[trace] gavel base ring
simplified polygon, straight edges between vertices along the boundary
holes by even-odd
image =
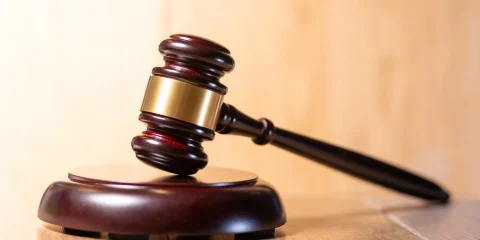
[[[140,164],[131,165],[101,166],[81,168],[70,171],[68,179],[51,184],[45,192],[40,204],[38,215],[40,219],[48,223],[79,231],[98,232],[117,234],[167,234],[190,235],[235,234],[271,231],[285,223],[286,217],[280,198],[272,186],[257,178],[255,174],[238,170],[210,167],[192,176],[178,176]]]

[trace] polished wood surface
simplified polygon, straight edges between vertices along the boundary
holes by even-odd
[[[43,221],[70,229],[92,232],[105,232],[119,234],[181,234],[198,235],[226,233],[246,233],[272,231],[285,223],[286,217],[282,203],[275,189],[252,173],[230,169],[212,167],[204,172],[191,176],[181,176],[168,173],[139,163],[128,165],[112,165],[85,167],[70,171],[68,180],[54,182],[46,190],[39,206],[38,217]]]
[[[162,55],[164,55],[165,66],[161,67],[153,67],[152,74],[160,76],[169,77],[190,83],[218,92],[224,96],[227,92],[227,87],[218,81],[223,77],[225,72],[231,72],[234,68],[235,64],[229,50],[225,47],[209,39],[203,37],[186,34],[172,34],[169,39],[164,40],[160,43],[159,50]]]
[[[436,184],[417,175],[368,156],[296,133],[276,127],[270,120],[263,118],[257,121],[238,110],[231,105],[224,103],[221,108],[219,119],[215,131],[225,134],[248,136],[258,145],[264,145],[269,143],[304,157],[362,179],[404,193],[430,200],[448,202],[449,194]],[[204,139],[212,140],[211,131],[192,124],[187,123],[173,117],[142,111],[139,119],[148,124],[148,129],[132,140],[132,147],[140,160],[154,167],[170,172],[182,175],[191,175],[206,166],[208,160],[201,144]],[[154,68],[153,74],[173,78],[214,91],[219,91],[222,95],[226,94],[226,87],[217,82],[225,71],[231,71],[234,66],[234,60],[226,48],[212,41],[202,37],[182,34],[174,34],[160,44],[159,50],[164,56],[165,66]],[[194,109],[179,106],[174,112],[184,111],[188,112]],[[168,101],[181,101],[174,97]],[[216,116],[217,112],[213,112],[209,113]]]
[[[0,223],[4,239],[35,239],[33,228],[41,221],[36,218],[39,200],[49,183],[64,176],[68,170],[85,165],[130,163],[134,157],[129,140],[146,128],[131,116],[138,114],[151,66],[160,66],[164,63],[156,49],[160,41],[172,33],[185,32],[208,37],[226,45],[234,55],[237,65],[232,73],[220,80],[230,88],[225,100],[254,117],[266,116],[275,121],[276,125],[358,151],[365,152],[443,183],[453,196],[480,196],[479,181],[478,141],[480,134],[478,103],[480,99],[480,59],[479,42],[480,2],[472,0],[387,0],[383,1],[323,0],[247,0],[226,2],[222,0],[107,1],[28,1],[0,0],[1,23],[0,86],[2,164],[0,170],[0,191],[2,198]],[[282,196],[317,197],[382,193],[382,189],[271,146],[259,147],[246,138],[236,138],[217,134],[215,141],[202,144],[209,156],[209,165],[240,169],[257,173],[276,187]],[[302,173],[292,177],[291,172]]]
[[[138,119],[147,124],[147,130],[132,140],[132,147],[138,159],[145,163],[157,168],[170,172],[183,175],[193,174],[207,165],[208,157],[204,152],[201,143],[206,140],[213,140],[215,134],[212,130],[179,120],[147,112],[142,112]],[[160,43],[159,50],[164,57],[165,66],[152,68],[153,75],[171,78],[217,92],[224,96],[227,92],[227,87],[218,81],[225,73],[232,71],[235,65],[229,50],[217,43],[201,37],[184,34],[175,34]],[[187,109],[181,109],[178,111],[190,111]]]
[[[161,169],[165,171],[185,175],[193,174],[207,165],[208,161],[208,157],[201,144],[203,140],[214,140],[214,131],[209,129],[197,126],[193,124],[160,115],[146,112],[141,112],[138,119],[147,125],[147,130],[143,131],[140,135],[134,137],[131,142],[132,148],[139,160],[153,167]]]
[[[477,226],[480,225],[478,208],[479,200],[470,199],[457,199],[449,205],[428,204],[418,200],[391,196],[368,196],[361,199],[348,197],[312,198],[291,197],[285,199],[285,205],[289,214],[289,220],[286,225],[279,228],[274,237],[253,238],[251,237],[246,239],[294,239],[298,240],[309,239],[412,239],[432,240],[443,239],[447,240],[468,239],[480,239],[480,233]],[[78,240],[87,238],[65,234],[61,228],[50,225],[44,226],[40,225],[37,232],[38,240]],[[177,235],[151,235],[149,240],[184,239]],[[186,239],[211,239],[234,240],[234,235],[214,235],[209,238],[201,237]],[[101,232],[97,238],[108,239],[108,234]],[[137,236],[137,239],[149,239],[144,236]]]
[[[250,172],[225,168],[212,167],[191,176],[180,176],[157,169],[141,164],[125,164],[123,165],[97,165],[73,169],[69,171],[68,178],[72,181],[89,184],[111,184],[130,185],[139,187],[143,186],[160,187],[227,187],[255,184],[258,178],[256,174]]]
[[[443,202],[447,202],[449,198],[449,194],[438,185],[426,179],[407,171],[363,154],[340,147],[276,127],[270,120],[263,118],[257,121],[246,115],[231,105],[223,104],[218,125],[216,130],[220,133],[225,134],[248,136],[258,145],[264,145],[269,143],[283,149],[308,158],[318,163],[326,165],[335,169],[359,178],[400,192],[425,199]]]

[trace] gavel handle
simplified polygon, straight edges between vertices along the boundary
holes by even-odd
[[[436,184],[421,177],[396,167],[362,154],[294,133],[280,128],[276,128],[271,121],[263,118],[257,121],[239,111],[234,107],[224,103],[221,109],[219,120],[217,126],[216,131],[222,134],[231,134],[245,136],[252,138],[255,143],[261,145],[270,143],[276,146],[310,159],[318,163],[324,164],[340,171],[373,183],[408,194],[425,199],[438,201],[447,202],[449,198],[449,194]]]

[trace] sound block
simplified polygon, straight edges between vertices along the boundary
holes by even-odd
[[[132,165],[100,166],[80,168],[70,171],[66,180],[55,182],[48,187],[43,196],[39,208],[38,217],[45,222],[80,231],[103,232],[119,234],[167,234],[190,235],[235,234],[271,231],[285,223],[287,219],[279,196],[271,185],[249,172],[224,168],[209,167],[192,176],[178,176],[141,164]]]

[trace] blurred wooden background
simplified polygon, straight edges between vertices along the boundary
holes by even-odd
[[[416,1],[340,1],[334,0],[308,1],[58,1],[29,2],[0,0],[0,82],[0,123],[2,159],[0,179],[0,192],[4,197],[1,225],[19,229],[26,222],[35,221],[38,203],[45,188],[53,181],[66,176],[68,169],[82,165],[117,163],[138,163],[130,147],[130,139],[145,128],[136,119],[151,68],[163,64],[157,49],[159,42],[173,33],[189,33],[210,38],[229,48],[236,61],[236,69],[221,80],[230,88],[225,100],[253,117],[268,117],[278,126],[372,155],[439,181],[456,195],[480,196],[477,152],[480,135],[480,2],[474,0]],[[210,164],[254,171],[277,187],[282,195],[317,196],[343,194],[360,196],[383,190],[270,146],[258,147],[248,139],[218,135],[215,140],[204,145],[210,158]]]

